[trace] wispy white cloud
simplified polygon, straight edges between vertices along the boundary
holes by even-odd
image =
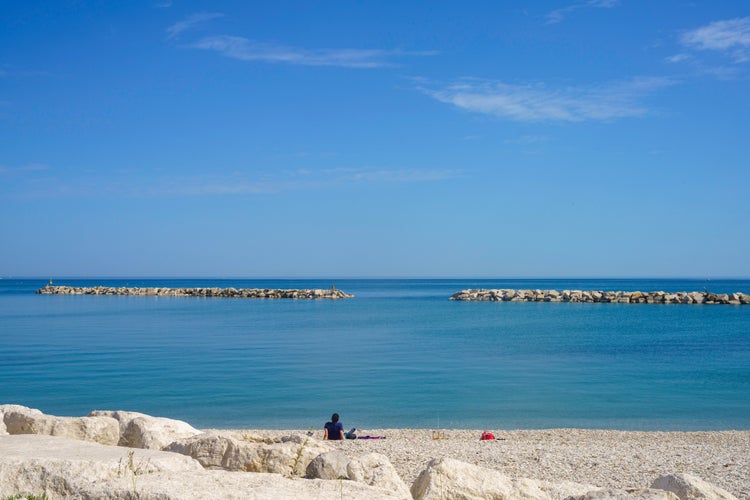
[[[540,135],[524,135],[519,137],[510,138],[503,140],[503,144],[512,144],[526,146],[549,141],[549,137]]]
[[[227,57],[247,61],[254,61],[315,66],[333,66],[355,68],[373,68],[393,65],[390,59],[402,56],[417,56],[436,55],[434,51],[411,51],[367,49],[323,49],[311,50],[261,42],[237,36],[218,35],[204,38],[188,46],[192,48],[215,51]]]
[[[665,58],[666,62],[673,63],[678,63],[690,60],[693,57],[689,54],[683,53],[679,53]]]
[[[615,7],[619,4],[619,0],[588,0],[586,1],[578,2],[562,8],[554,10],[548,13],[546,17],[546,24],[554,24],[562,22],[568,15],[578,10],[588,8],[611,8]]]
[[[169,1],[158,2],[153,5],[154,8],[164,9],[169,8],[173,5],[172,0],[167,0]]]
[[[194,14],[189,17],[170,26],[166,30],[168,39],[175,38],[184,32],[194,28],[199,25],[213,19],[219,18],[225,15],[221,13],[212,13],[203,12]]]
[[[32,172],[36,172],[45,171],[49,170],[49,166],[45,164],[31,163],[32,164],[21,165],[23,166],[12,167],[4,166],[0,165],[0,175],[17,175]]]
[[[0,67],[0,78],[24,78],[43,77],[47,77],[52,76],[51,73],[43,71],[18,70],[13,68],[7,69],[7,67]]]
[[[652,77],[640,77],[628,81],[582,87],[566,87],[555,89],[543,84],[525,85],[514,85],[501,82],[470,79],[452,84],[440,89],[421,88],[422,91],[441,102],[448,103],[465,110],[523,122],[563,122],[606,121],[621,118],[643,116],[650,110],[641,102],[643,98],[661,88],[675,83],[671,79]]]
[[[317,170],[301,169],[270,173],[256,173],[252,174],[232,173],[204,175],[165,175],[157,177],[142,175],[136,170],[131,170],[126,173],[101,177],[88,173],[81,173],[75,177],[68,172],[64,179],[55,175],[29,176],[25,181],[17,179],[12,185],[0,186],[0,198],[71,197],[103,197],[200,196],[273,195],[286,192],[337,189],[358,185],[386,186],[392,184],[437,182],[460,177],[463,171],[456,169],[396,169],[364,168],[338,168]],[[0,168],[0,175],[20,172],[20,168]]]
[[[279,175],[245,177],[240,175],[224,176],[181,178],[171,179],[150,188],[148,194],[153,195],[163,194],[192,196],[209,195],[249,195],[274,194],[291,191],[304,191],[339,188],[349,186],[371,184],[376,185],[433,182],[455,178],[461,175],[461,171],[453,169],[390,169],[368,168],[336,168],[319,170],[301,169],[283,172]]]
[[[681,43],[687,47],[699,50],[709,50],[718,51],[728,55],[737,63],[742,63],[750,61],[750,17],[711,22],[707,25],[685,33],[680,38]]]

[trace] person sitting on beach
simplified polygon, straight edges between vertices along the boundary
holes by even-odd
[[[339,421],[339,417],[338,413],[334,413],[331,418],[331,421],[327,422],[324,426],[324,440],[344,440],[344,433],[343,424]]]

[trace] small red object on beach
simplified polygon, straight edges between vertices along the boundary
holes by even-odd
[[[495,436],[492,433],[485,431],[481,434],[480,440],[495,440]]]

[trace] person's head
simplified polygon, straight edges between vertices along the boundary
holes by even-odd
[[[331,421],[334,423],[338,422],[340,417],[338,413],[333,413],[332,418],[331,416]]]

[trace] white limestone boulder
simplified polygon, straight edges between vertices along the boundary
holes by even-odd
[[[5,415],[13,413],[14,414],[27,414],[37,416],[42,416],[43,414],[40,410],[14,404],[4,404],[0,406],[0,435],[9,435],[5,421]]]
[[[338,479],[349,479],[347,469],[350,459],[342,451],[334,450],[319,455],[312,460],[306,467],[306,477],[313,479],[335,480]]]
[[[651,488],[655,488],[672,492],[681,500],[737,500],[735,496],[723,489],[709,483],[696,476],[688,474],[673,474],[659,477],[652,483]]]
[[[579,496],[597,491],[603,489],[591,484],[583,484],[565,480],[557,482],[547,481],[539,481],[539,488],[546,492],[551,499],[566,499],[566,498]]]
[[[676,496],[672,493],[664,490],[643,488],[637,489],[604,489],[592,491],[584,495],[570,496],[565,500],[678,500]]]
[[[3,420],[6,432],[11,435],[22,434],[29,434],[48,435],[95,442],[110,445],[117,444],[119,437],[119,427],[117,421],[109,417],[102,416],[90,417],[62,417],[44,414],[38,410],[18,405],[3,405],[0,409],[3,415]]]
[[[172,443],[164,449],[193,457],[207,468],[237,471],[278,473],[288,476],[303,477],[310,462],[320,454],[330,451],[330,447],[308,436],[288,436],[269,443],[266,439],[262,442],[241,440],[231,433],[210,432]]]
[[[90,442],[46,435],[12,435],[0,437],[0,498],[17,494],[31,494],[39,496],[46,492],[50,498],[73,497],[87,497],[81,493],[87,484],[93,486],[99,483],[106,483],[116,489],[132,490],[134,480],[136,485],[141,478],[155,472],[172,471],[194,473],[201,470],[200,465],[188,457],[160,452],[137,450],[131,455],[127,449]],[[101,495],[93,498],[107,498],[106,488],[101,488]]]
[[[107,417],[115,419],[119,425],[119,439],[117,445],[136,448],[161,450],[172,442],[201,434],[201,432],[183,421],[161,417],[155,417],[136,412],[122,411],[93,411],[89,413],[89,417]]]
[[[410,490],[413,498],[417,500],[434,500],[450,498],[467,500],[498,499],[508,499],[549,500],[551,496],[540,488],[538,482],[528,479],[512,479],[495,470],[488,469],[449,458],[443,458],[430,461],[426,469],[417,477]]]
[[[352,480],[381,488],[392,492],[402,498],[409,499],[413,498],[408,488],[386,456],[378,453],[370,453],[355,458],[349,461],[347,465],[347,476]]]
[[[511,478],[498,471],[485,468],[448,458],[432,460],[411,486],[411,495],[416,500],[433,500],[449,498],[467,500],[482,500],[486,499],[501,500],[509,499],[546,500],[583,496],[599,490],[595,486],[567,481],[556,483],[525,478]]]
[[[240,441],[231,436],[219,434],[207,433],[192,438],[176,441],[167,446],[164,450],[189,456],[198,461],[204,468],[246,471],[248,470],[247,464],[251,463],[255,458],[256,445]]]
[[[0,498],[18,495],[46,495],[51,500],[75,498],[85,499],[194,500],[210,498],[235,499],[270,499],[275,498],[322,499],[342,498],[358,500],[401,498],[386,490],[351,481],[334,481],[290,479],[277,474],[248,474],[224,471],[205,470],[193,459],[177,454],[147,449],[130,449],[56,437],[32,435],[0,436]]]

